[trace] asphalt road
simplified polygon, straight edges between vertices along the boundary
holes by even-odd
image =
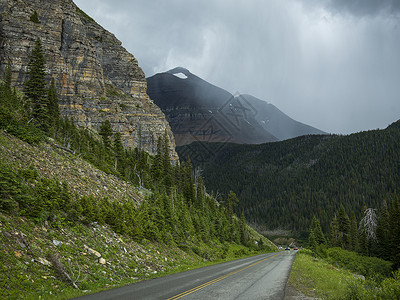
[[[283,252],[265,254],[210,266],[175,274],[140,282],[130,285],[80,297],[79,300],[126,299],[231,299],[283,299],[287,280],[289,275],[296,251],[291,250]]]

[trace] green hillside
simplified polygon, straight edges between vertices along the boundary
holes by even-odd
[[[77,128],[72,119],[60,119],[57,107],[57,96],[53,83],[46,83],[42,72],[31,71],[31,76],[41,82],[41,90],[27,90],[21,93],[12,86],[9,66],[0,87],[0,298],[50,299],[71,297],[194,267],[200,264],[217,262],[278,249],[271,242],[246,225],[245,217],[238,218],[232,210],[238,198],[231,192],[222,205],[211,195],[206,193],[202,178],[194,173],[190,163],[171,164],[167,132],[157,141],[157,155],[151,155],[140,149],[126,149],[122,146],[120,133],[112,130],[109,122],[103,121],[98,135],[86,129]],[[37,44],[40,53],[40,40]]]
[[[258,145],[212,144],[195,143],[177,149],[180,157],[191,157],[193,165],[202,168],[206,186],[210,189],[223,195],[233,190],[240,200],[237,212],[243,211],[247,219],[251,224],[268,229],[284,229],[293,230],[301,234],[308,230],[311,220],[315,216],[320,219],[323,230],[327,233],[332,217],[342,204],[349,214],[353,211],[359,220],[363,204],[373,208],[379,208],[384,198],[388,202],[399,199],[400,165],[400,130],[398,121],[384,130],[375,130],[343,136],[331,135],[316,135],[304,136],[285,141]]]

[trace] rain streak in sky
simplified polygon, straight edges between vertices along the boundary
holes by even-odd
[[[174,0],[131,1],[127,0],[73,0],[77,5],[120,40],[125,48],[137,58],[147,77],[181,65],[203,79],[232,93],[247,93],[271,103],[295,120],[308,124],[327,132],[344,134],[385,127],[400,118],[400,0],[245,0],[204,0],[200,1]]]

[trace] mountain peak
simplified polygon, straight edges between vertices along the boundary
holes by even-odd
[[[211,141],[255,144],[287,139],[302,135],[313,134],[326,134],[320,130],[294,120],[289,117],[273,105],[248,94],[233,95],[227,91],[212,84],[199,77],[182,67],[177,67],[162,73],[159,73],[147,78],[149,96],[165,113],[174,134],[177,145],[183,145],[195,141]],[[206,134],[212,126],[212,139]]]
[[[225,90],[211,84],[182,67],[178,67],[163,73],[158,73],[151,77],[147,78],[148,87],[147,92],[150,97],[165,113],[174,134],[176,145],[183,145],[196,141],[217,142],[228,142],[254,144],[275,141],[278,139],[263,129],[261,125],[255,120],[253,114],[247,114],[247,109],[239,105],[238,100],[232,94]]]

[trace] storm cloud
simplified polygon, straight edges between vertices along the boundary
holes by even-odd
[[[359,17],[364,16],[374,16],[382,14],[393,15],[399,14],[400,10],[400,1],[396,0],[323,0],[319,2],[332,12],[345,13],[349,13]]]
[[[400,118],[400,0],[287,0],[248,0],[244,1],[212,0],[193,1],[181,0],[126,1],[122,0],[74,0],[77,5],[120,39],[127,50],[134,54],[147,77],[181,65],[204,79],[233,93],[248,93],[273,104],[294,119],[328,132],[345,134],[358,131],[385,127]]]

